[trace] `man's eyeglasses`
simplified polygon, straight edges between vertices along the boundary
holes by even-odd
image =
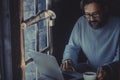
[[[90,13],[85,13],[84,16],[88,19],[92,18],[91,17],[96,19],[97,18],[101,17],[100,16],[100,14],[96,13],[88,14]]]

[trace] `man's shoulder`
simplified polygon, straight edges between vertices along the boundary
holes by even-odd
[[[120,23],[120,17],[112,16],[112,18],[111,18],[113,22]]]
[[[87,21],[86,20],[84,16],[80,16],[78,19],[78,21],[85,21],[83,20]]]
[[[76,23],[82,24],[86,24],[87,22],[86,18],[84,16],[80,16],[77,21]]]
[[[115,28],[118,28],[120,29],[120,17],[113,16],[112,18],[111,16],[110,24],[114,25]],[[115,27],[115,26],[116,26],[117,27]]]
[[[89,26],[88,20],[83,16],[80,16],[76,22],[74,26],[75,27],[77,27],[75,28],[81,30],[86,29],[87,26]]]

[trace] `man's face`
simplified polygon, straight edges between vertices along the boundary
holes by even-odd
[[[85,15],[85,16],[89,22],[89,24],[90,24],[92,28],[96,29],[100,28],[100,26],[102,19],[102,15],[99,5],[93,2],[94,3],[92,3],[85,5],[84,9]]]

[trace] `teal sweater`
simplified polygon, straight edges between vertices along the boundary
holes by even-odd
[[[67,59],[71,59],[72,60],[74,64],[78,64],[77,62],[78,54],[79,56],[79,51],[82,49],[86,56],[88,60],[88,64],[89,64],[95,67],[106,65],[110,63],[115,62],[119,60],[120,48],[119,49],[120,45],[119,47],[120,39],[119,41],[120,33],[120,20],[119,18],[111,17],[106,24],[102,27],[98,29],[94,29],[91,27],[90,26],[88,22],[85,17],[84,18],[83,16],[79,18],[74,27],[71,34],[68,44],[66,45],[63,57],[63,61]]]

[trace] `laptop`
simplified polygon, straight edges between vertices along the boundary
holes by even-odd
[[[82,78],[82,74],[81,74],[77,72],[68,73],[66,72],[62,72],[59,66],[55,57],[51,55],[40,53],[36,53],[33,57],[33,61],[34,61],[38,69],[38,70],[42,76],[40,77],[43,78],[39,80],[78,80],[79,77],[79,79]]]

